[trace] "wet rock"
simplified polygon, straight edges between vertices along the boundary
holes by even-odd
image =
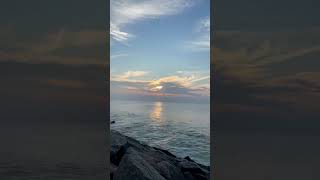
[[[111,179],[113,179],[114,173],[117,169],[117,166],[111,162],[110,165],[110,175]]]
[[[118,132],[111,130],[111,144],[110,159],[112,164],[110,178],[116,180],[133,180],[137,179],[142,180],[186,180],[208,180],[209,178],[210,171],[209,167],[199,164],[194,161],[188,156],[184,158],[177,157],[168,151],[159,148],[153,147],[148,146],[132,138],[123,135]]]
[[[167,154],[167,155],[172,157],[176,157],[176,156],[169,152],[169,151],[158,148],[155,147],[153,148],[166,154]]]
[[[200,173],[204,170],[201,169],[199,165],[193,162],[187,161],[183,161],[179,163],[178,166],[182,168],[180,169],[184,172],[189,171],[187,172],[196,173]]]
[[[115,134],[112,135],[111,144],[110,156],[110,160],[113,164],[118,165],[119,165],[120,161],[126,150],[129,146],[129,145],[126,138],[124,136],[120,136],[120,135],[115,133]]]
[[[187,161],[196,162],[194,161],[188,156],[187,156],[183,159],[189,160]]]
[[[159,174],[157,170],[153,167],[139,155],[136,151],[131,148],[129,148],[127,152],[124,156],[116,172],[114,173],[113,178],[115,180],[165,180],[165,178]]]
[[[171,179],[176,180],[181,179],[185,179],[185,178],[183,174],[179,168],[172,164],[167,161],[162,161],[157,164],[156,168],[161,175],[167,179]]]

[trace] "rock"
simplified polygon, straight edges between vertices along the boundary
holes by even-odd
[[[161,175],[167,179],[179,180],[180,179],[185,179],[184,175],[183,174],[179,168],[170,163],[166,161],[162,161],[157,164],[156,168]]]
[[[110,163],[110,178],[113,179],[114,172],[117,170],[117,166],[112,163]]]
[[[197,163],[202,169],[207,171],[208,173],[210,170],[210,166],[207,166]]]
[[[184,158],[177,157],[171,153],[169,151],[154,147],[151,147],[140,142],[132,138],[123,135],[118,132],[111,130],[111,143],[110,160],[112,165],[110,175],[111,179],[118,180],[133,180],[137,179],[142,180],[202,180],[209,180],[210,168],[201,164],[199,164],[194,161],[188,156]]]
[[[189,177],[190,177],[190,173],[192,175],[193,179],[198,180],[205,180],[210,179],[210,174],[208,170],[203,168],[197,163],[193,161],[185,160],[178,164],[178,166],[180,166],[183,173]]]
[[[194,179],[199,180],[206,180],[210,179],[210,175],[206,174],[199,174],[195,173],[197,174],[193,174]]]
[[[136,151],[131,148],[129,148],[123,158],[116,172],[114,173],[113,178],[115,180],[165,180],[165,178],[159,174],[155,168],[154,168],[139,155]]]
[[[191,173],[189,172],[185,172],[184,175],[185,179],[184,177],[184,180],[194,180],[195,179]]]
[[[111,162],[116,165],[119,165],[120,161],[126,150],[129,146],[129,145],[126,138],[122,136],[118,136],[120,135],[116,133],[112,133],[111,138],[111,143],[110,158]]]
[[[193,173],[201,173],[203,171],[198,164],[195,163],[190,161],[183,161],[179,163],[178,166],[181,167],[181,168],[183,172],[187,171]]]
[[[167,154],[167,155],[172,157],[176,157],[176,156],[169,152],[169,151],[158,148],[155,147],[153,148],[166,154]]]
[[[196,162],[193,160],[188,156],[187,156],[183,159],[189,160],[187,161]]]
[[[184,159],[188,160],[189,161],[197,164],[201,169],[201,170],[209,173],[210,169],[210,168],[211,167],[207,166],[197,163],[188,156],[187,155]]]

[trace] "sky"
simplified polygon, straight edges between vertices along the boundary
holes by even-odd
[[[111,38],[110,42],[111,46],[110,55],[111,83],[111,98],[117,98],[124,97],[130,99],[152,100],[157,99],[165,100],[184,101],[198,99],[205,101],[209,99],[210,87],[210,1],[206,0],[132,0],[111,0],[110,32]]]

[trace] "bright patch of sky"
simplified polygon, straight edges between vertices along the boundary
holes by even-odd
[[[209,52],[210,48],[209,42],[210,38],[210,0],[111,0],[111,19],[110,23],[111,51],[110,59],[111,63],[111,95],[119,95],[124,94],[132,96],[147,97],[171,97],[190,98],[209,97],[209,92],[210,56]]]

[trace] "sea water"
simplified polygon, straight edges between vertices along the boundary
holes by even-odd
[[[110,104],[110,120],[116,122],[111,125],[111,129],[116,130],[128,136],[152,146],[168,150],[177,156],[182,157],[188,156],[197,162],[206,165],[210,165],[210,104],[190,103],[163,102],[159,101],[153,102],[148,101],[116,100],[112,100]]]

